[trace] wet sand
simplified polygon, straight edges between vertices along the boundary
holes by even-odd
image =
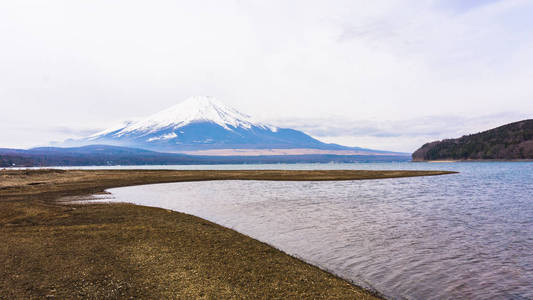
[[[0,170],[0,249],[0,298],[130,298],[293,298],[380,299],[377,295],[353,285],[337,277],[288,255],[263,243],[229,229],[190,215],[161,209],[125,204],[95,204],[89,205],[67,204],[56,201],[61,197],[98,193],[112,187],[169,182],[211,180],[351,180],[447,174],[451,172],[429,171],[284,171],[276,170],[244,171],[109,170]]]

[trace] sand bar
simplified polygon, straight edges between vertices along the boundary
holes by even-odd
[[[209,180],[352,180],[449,174],[454,172],[432,171],[286,171],[282,170],[240,171],[114,170],[0,170],[0,249],[0,298],[130,298],[260,298],[379,299],[378,295],[360,288],[320,269],[303,262],[265,244],[229,229],[190,215],[161,209],[125,204],[68,205],[57,201],[60,197],[97,193],[112,187],[169,182]]]

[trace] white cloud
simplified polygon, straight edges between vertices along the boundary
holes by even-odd
[[[399,120],[351,120],[343,117],[333,118],[302,119],[296,118],[275,120],[275,124],[282,127],[297,128],[323,141],[344,144],[342,145],[356,146],[377,149],[381,148],[393,151],[410,152],[414,151],[426,142],[451,138],[457,138],[469,134],[477,133],[519,120],[528,118],[527,114],[511,112],[502,112],[502,113],[473,117],[468,117],[456,115],[437,115]]]
[[[142,1],[5,1],[0,4],[0,127],[12,129],[0,131],[0,146],[30,145],[44,142],[44,136],[20,128],[49,128],[45,138],[58,141],[66,135],[53,130],[59,126],[78,129],[103,128],[117,121],[154,113],[192,95],[213,95],[242,111],[267,120],[283,118],[368,120],[372,122],[412,120],[435,115],[477,119],[482,116],[508,112],[533,116],[533,22],[530,17],[533,12],[533,1],[515,0],[466,2],[457,0],[389,1],[158,1],[150,3]],[[394,150],[411,149],[415,142],[370,135],[366,141],[348,134],[344,137],[331,133],[327,141],[356,143]],[[430,140],[439,137],[428,134]]]

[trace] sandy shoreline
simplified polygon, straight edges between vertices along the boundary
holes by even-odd
[[[441,171],[182,171],[114,170],[99,171],[60,170],[1,170],[0,175],[0,236],[4,242],[0,248],[0,262],[5,268],[0,271],[0,298],[56,297],[61,298],[127,298],[131,296],[146,298],[337,298],[377,299],[375,295],[326,272],[292,257],[263,243],[218,225],[196,217],[176,212],[128,204],[82,205],[64,205],[54,201],[60,197],[92,194],[114,187],[153,183],[206,180],[254,179],[259,180],[349,180],[449,174]]]

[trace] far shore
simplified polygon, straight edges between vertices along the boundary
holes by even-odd
[[[411,162],[417,162],[438,163],[445,163],[464,162],[533,162],[533,159],[468,159],[464,160],[452,159],[449,160],[443,159],[441,160],[414,160]]]
[[[56,201],[62,197],[100,193],[109,188],[144,184],[210,180],[357,180],[440,175],[456,173],[444,171],[356,171],[348,170],[314,171],[261,170],[209,171],[145,170],[75,170],[36,169],[32,170],[0,170],[0,257],[0,298],[178,298],[254,298],[343,299],[381,299],[378,294],[358,287],[334,275],[286,254],[259,241],[197,217],[164,209],[125,204],[67,204]]]

